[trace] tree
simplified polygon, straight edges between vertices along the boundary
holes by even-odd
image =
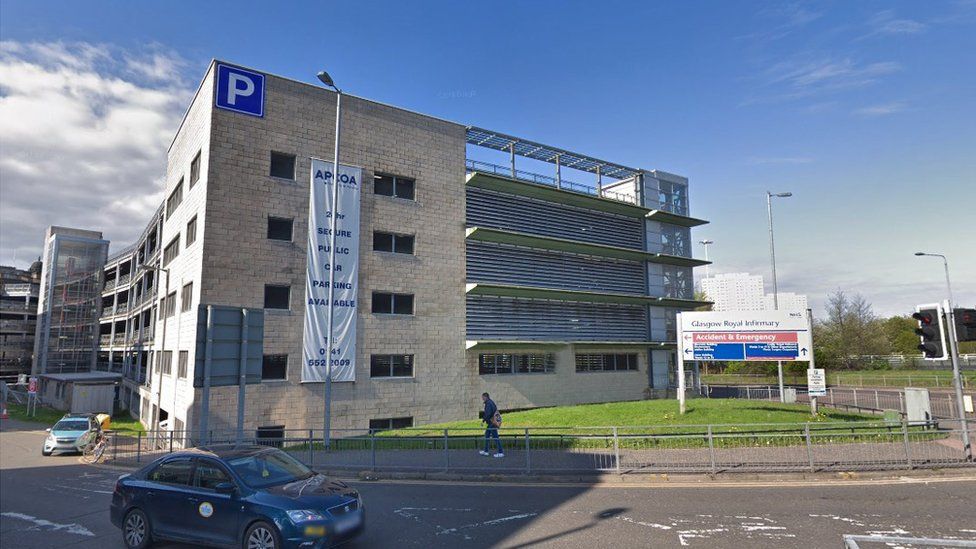
[[[827,296],[826,310],[827,318],[815,325],[814,331],[815,347],[820,349],[818,360],[826,367],[854,369],[863,364],[862,356],[889,354],[890,347],[881,321],[875,316],[869,303],[859,294],[848,296],[843,290],[838,290]]]
[[[698,290],[693,293],[693,299],[697,301],[711,301],[707,295],[704,291]],[[695,311],[712,311],[713,309],[712,303],[694,308]]]
[[[919,346],[919,337],[914,331],[917,327],[917,322],[909,316],[893,316],[883,321],[883,330],[892,352],[896,354],[907,355],[919,355],[918,344]]]

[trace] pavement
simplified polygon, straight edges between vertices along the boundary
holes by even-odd
[[[624,483],[580,482],[569,484],[403,481],[351,481],[363,494],[369,517],[367,532],[350,547],[634,547],[842,547],[842,534],[881,534],[976,540],[976,477],[970,469],[942,477],[910,477],[839,482],[755,481],[740,483],[658,483],[647,485]],[[39,456],[44,433],[36,426],[3,419],[0,423],[0,544],[1,548],[70,547],[108,549],[123,547],[121,535],[109,522],[108,509],[113,484],[120,470],[81,463],[77,455]],[[190,547],[168,543],[164,548]]]

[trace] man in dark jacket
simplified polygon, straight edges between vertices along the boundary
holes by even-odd
[[[485,456],[492,455],[489,453],[490,443],[490,439],[494,438],[497,448],[497,452],[492,457],[500,458],[504,457],[504,453],[498,432],[500,421],[496,424],[496,418],[500,418],[496,404],[490,399],[489,394],[486,392],[481,395],[484,403],[484,409],[482,419],[486,424],[484,449],[478,453]]]

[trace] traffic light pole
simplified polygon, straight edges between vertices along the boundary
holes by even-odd
[[[949,340],[950,354],[953,371],[953,375],[958,414],[961,422],[963,448],[965,457],[967,461],[973,461],[972,450],[969,434],[964,401],[962,381],[959,365],[958,348],[958,343],[953,309],[951,300],[947,300],[946,315],[946,319],[949,331]]]

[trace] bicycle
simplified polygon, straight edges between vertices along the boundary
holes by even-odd
[[[96,463],[100,461],[104,454],[107,444],[107,438],[104,434],[100,433],[83,449],[83,454],[82,458],[88,463]]]

